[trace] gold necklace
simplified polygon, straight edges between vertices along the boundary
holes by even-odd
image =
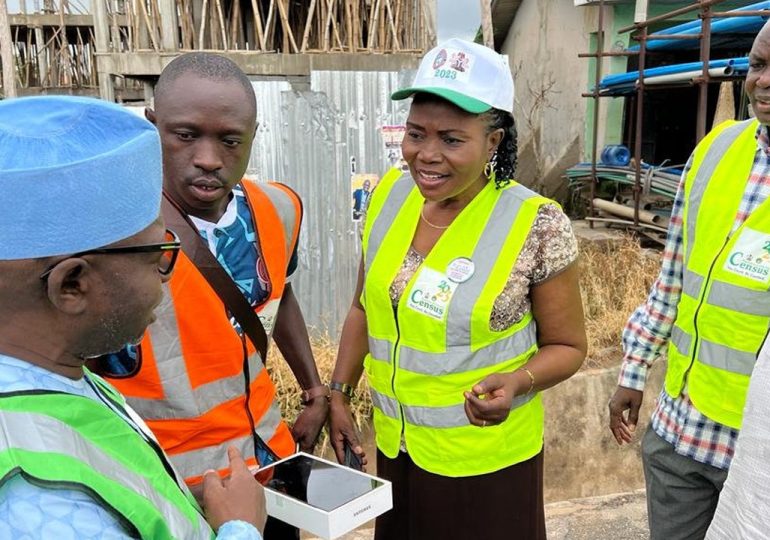
[[[439,226],[432,223],[425,217],[424,212],[424,204],[421,208],[420,213],[421,218],[429,227],[440,230],[446,230],[451,224],[444,226]]]

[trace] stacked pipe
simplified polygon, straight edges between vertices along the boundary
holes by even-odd
[[[660,195],[674,200],[682,171],[676,168],[659,168],[643,165],[643,193]],[[607,181],[622,185],[634,186],[635,178],[635,168],[631,166],[610,166],[598,163],[596,169],[598,181]],[[565,171],[571,189],[577,189],[591,181],[591,163],[579,163]]]

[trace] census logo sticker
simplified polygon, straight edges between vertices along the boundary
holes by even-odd
[[[446,62],[447,58],[447,52],[445,49],[441,49],[435,58],[432,66],[434,70],[441,68]]]
[[[746,228],[740,235],[728,256],[724,266],[724,270],[764,283],[770,281],[770,235]]]
[[[447,278],[451,281],[457,283],[462,283],[470,279],[473,275],[475,271],[475,265],[473,261],[465,257],[461,257],[455,259],[448,264],[446,271]]]
[[[443,320],[446,314],[449,303],[457,287],[457,283],[450,281],[445,274],[429,268],[423,268],[417,278],[415,283],[410,292],[407,301],[408,308],[438,320]]]
[[[466,82],[473,67],[474,61],[474,56],[465,51],[449,48],[440,51],[433,63],[433,77],[440,79],[461,81]]]

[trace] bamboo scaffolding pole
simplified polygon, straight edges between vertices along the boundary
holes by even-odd
[[[203,0],[202,9],[202,14],[200,27],[198,35],[198,49],[200,50],[205,48],[204,42],[207,16],[206,15],[208,4],[208,0]]]
[[[351,0],[351,7],[353,8],[352,19],[353,33],[354,31],[353,39],[354,45],[349,52],[354,53],[363,47],[363,40],[361,28],[362,23],[360,5],[358,1]]]
[[[322,51],[329,51],[329,40],[330,26],[333,19],[333,13],[332,4],[334,0],[326,0],[326,11],[327,11],[324,24],[323,25],[323,42]]]
[[[401,28],[399,25],[400,21],[402,4],[402,0],[397,0],[396,3],[394,19],[394,27],[397,29]],[[401,48],[404,43],[400,38],[399,40],[398,47]]]
[[[257,40],[254,47],[263,52],[266,50],[266,46],[263,25],[260,10],[256,0],[251,0],[251,4],[253,13],[254,23]]]
[[[307,50],[308,40],[310,34],[311,26],[315,9],[316,4],[316,0],[311,0],[308,15],[306,21],[305,28],[303,34],[302,43],[299,51],[303,53]]]
[[[392,44],[390,48],[395,51],[398,51],[400,48],[398,36],[395,25],[393,12],[390,0],[385,0],[385,4],[388,15],[388,20],[391,32],[392,38]]]
[[[284,36],[284,40],[288,37],[288,41],[295,53],[298,53],[299,51],[290,26],[286,9],[286,7],[283,2],[283,0],[275,0],[278,5],[279,14],[281,19]]]
[[[64,73],[64,77],[61,79],[61,85],[66,87],[71,85],[72,81],[70,75],[70,66],[71,62],[69,54],[69,45],[66,33],[66,26],[64,21],[64,17],[67,6],[66,0],[61,0],[59,8],[59,14],[60,26],[63,30],[60,34],[60,42],[59,55],[61,59],[61,63],[64,69],[59,74]]]
[[[334,0],[333,8],[332,29],[333,34],[338,46],[340,50],[345,50],[339,33],[339,27],[337,23],[338,7],[338,3]]]
[[[242,31],[242,19],[241,14],[240,1],[235,1],[233,5],[231,16],[230,34],[234,44],[234,49],[241,50],[245,48],[245,38]]]
[[[221,42],[225,51],[229,50],[228,43],[228,38],[225,27],[225,23],[224,19],[223,12],[220,0],[214,0],[214,6],[215,6],[218,23],[221,35]]]
[[[146,26],[146,30],[150,40],[153,49],[159,50],[159,43],[155,35],[153,30],[153,26],[144,0],[139,0],[136,2],[140,7],[142,14],[142,18]]]
[[[271,0],[269,7],[265,25],[265,37],[266,45],[269,44],[271,49],[265,48],[263,52],[266,52],[273,50],[273,42],[272,35],[274,30],[275,10],[275,4],[276,0]]]

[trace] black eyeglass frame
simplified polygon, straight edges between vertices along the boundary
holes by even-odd
[[[95,254],[103,254],[107,255],[118,254],[143,253],[172,251],[171,259],[166,270],[161,270],[160,266],[158,270],[161,275],[168,275],[172,272],[181,249],[181,242],[177,234],[172,229],[166,229],[166,233],[172,236],[174,240],[165,242],[132,246],[126,246],[99,248],[84,251],[72,254],[50,266],[47,270],[40,275],[41,280],[45,281],[56,265],[60,264],[63,260]]]

